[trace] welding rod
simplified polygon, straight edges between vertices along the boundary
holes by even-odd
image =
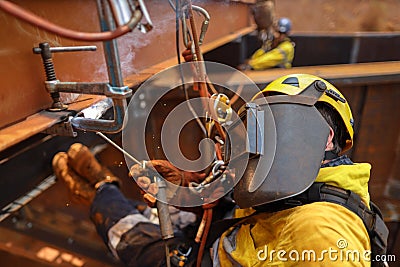
[[[96,132],[96,134],[100,136],[117,149],[125,155],[130,159],[141,166],[142,168],[144,167],[142,163],[131,155],[125,150],[123,149],[110,139],[102,133],[100,132]]]

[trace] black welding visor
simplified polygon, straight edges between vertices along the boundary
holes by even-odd
[[[229,167],[235,169],[236,177],[240,179],[234,189],[234,199],[241,208],[254,207],[280,200],[302,193],[313,183],[319,171],[329,133],[329,126],[314,105],[323,93],[313,83],[298,95],[277,95],[255,100],[245,105],[239,115],[239,119],[228,128],[228,136],[225,148],[226,161],[229,161]]]

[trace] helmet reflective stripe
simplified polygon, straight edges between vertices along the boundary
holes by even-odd
[[[331,84],[323,79],[313,75],[305,74],[291,74],[279,78],[270,83],[267,87],[264,88],[261,93],[274,92],[290,95],[298,95],[306,88],[315,81],[318,80],[325,82],[327,89],[325,93],[321,96],[318,102],[323,102],[329,104],[333,109],[337,111],[345,124],[348,135],[348,139],[346,140],[346,144],[342,151],[344,152],[352,147],[354,130],[353,129],[354,121],[350,107],[348,103],[345,98],[338,89],[337,89]],[[298,83],[294,83],[295,79]],[[257,97],[258,95],[254,96]]]

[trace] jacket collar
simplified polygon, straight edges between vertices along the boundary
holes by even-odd
[[[370,198],[368,190],[368,183],[370,176],[371,165],[367,163],[353,163],[346,156],[342,156],[322,166],[317,177],[315,181],[318,182],[323,182],[330,185],[342,188],[346,190],[350,190],[358,194],[362,199],[367,206],[369,206]]]

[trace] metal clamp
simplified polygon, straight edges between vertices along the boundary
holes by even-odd
[[[58,80],[54,81],[46,81],[45,84],[46,89],[49,93],[60,92],[76,93],[81,94],[104,95],[108,97],[120,99],[124,99],[129,97],[132,95],[132,91],[129,87],[125,86],[121,87],[113,87],[107,83],[95,83],[73,82],[61,82]]]
[[[75,132],[73,128],[70,119],[73,117],[69,117],[67,121],[57,123],[52,126],[44,131],[42,132],[44,133],[52,135],[63,136],[75,137],[77,136],[77,132]]]
[[[57,82],[57,80],[52,57],[52,53],[63,52],[89,51],[96,51],[97,47],[95,46],[87,46],[65,47],[52,47],[47,43],[40,43],[38,47],[33,47],[33,54],[41,54],[42,59],[46,76],[46,82]],[[69,107],[63,104],[60,100],[60,92],[56,90],[48,90],[53,100],[52,106],[47,111],[56,112],[65,110]]]
[[[113,99],[114,105],[114,120],[93,120],[80,117],[72,118],[70,124],[76,128],[89,131],[98,131],[110,133],[118,132],[121,129],[126,107],[126,99],[132,95],[132,90],[126,86],[112,86],[112,84],[106,83],[65,82],[62,82],[57,79],[52,58],[52,53],[63,52],[90,51],[96,51],[96,46],[59,47],[52,47],[47,43],[40,43],[38,47],[33,48],[33,53],[37,54],[41,54],[46,75],[45,88],[50,94],[53,100],[52,106],[47,111],[56,112],[65,110],[69,107],[60,101],[60,92],[83,94],[104,95]],[[52,133],[58,133],[63,134],[63,127],[58,129],[48,130]],[[121,81],[115,84],[118,85],[123,83]]]

